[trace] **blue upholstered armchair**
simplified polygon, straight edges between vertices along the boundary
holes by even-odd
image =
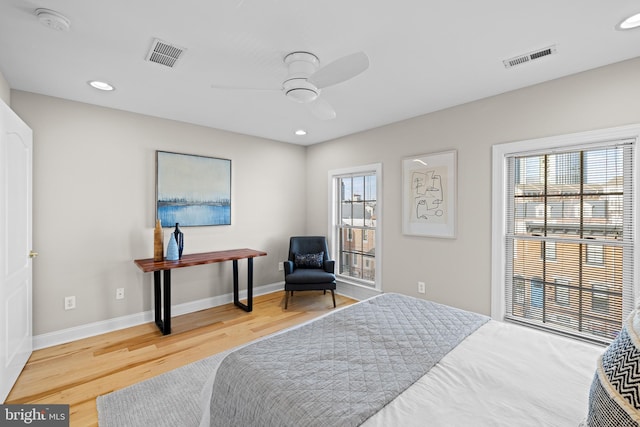
[[[314,290],[323,290],[326,295],[327,289],[331,291],[334,309],[336,307],[334,290],[336,289],[336,283],[334,271],[335,262],[329,259],[327,240],[324,236],[295,236],[290,238],[290,243],[288,261],[284,261],[285,291],[285,310],[288,306],[289,293],[293,296],[293,291]]]

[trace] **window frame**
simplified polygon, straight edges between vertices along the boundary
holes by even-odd
[[[340,257],[339,240],[339,234],[340,228],[336,226],[340,213],[340,206],[338,180],[345,177],[352,176],[359,176],[365,174],[373,175],[376,179],[376,224],[374,230],[375,255],[373,259],[375,274],[375,280],[371,281],[340,274],[338,265],[336,265],[336,275],[337,281],[364,288],[371,290],[382,291],[382,220],[383,216],[382,189],[382,163],[374,163],[365,165],[344,168],[331,170],[328,173],[329,182],[328,201],[329,210],[328,233],[328,242],[330,250],[336,260]],[[372,238],[369,235],[367,242]],[[362,264],[364,266],[364,256]]]
[[[630,197],[634,202],[631,206],[632,217],[638,222],[638,196],[640,188],[640,148],[637,144],[640,140],[640,124],[630,125],[558,136],[497,144],[492,147],[492,225],[491,274],[492,278],[491,313],[492,318],[499,321],[505,321],[506,311],[506,282],[509,275],[513,276],[513,271],[507,271],[506,255],[513,248],[507,247],[506,234],[507,220],[506,207],[509,202],[507,193],[508,183],[507,162],[510,155],[525,153],[551,153],[573,147],[584,150],[590,146],[601,146],[623,140],[632,140],[634,144],[633,156],[632,191]],[[629,272],[633,278],[629,289],[624,290],[622,319],[627,318],[629,307],[634,307],[638,299],[638,281],[640,266],[640,252],[637,248],[639,226],[634,226],[631,234],[634,244],[630,261],[634,266]]]

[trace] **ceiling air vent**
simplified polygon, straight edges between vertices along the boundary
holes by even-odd
[[[536,60],[556,53],[556,46],[555,45],[548,47],[532,52],[505,60],[503,62],[505,68],[509,68]]]
[[[168,67],[173,68],[184,51],[186,49],[170,44],[158,39],[154,39],[153,43],[145,59],[148,61],[160,64]]]

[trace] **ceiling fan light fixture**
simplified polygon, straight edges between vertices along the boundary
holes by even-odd
[[[639,27],[640,25],[640,13],[636,13],[620,22],[616,27],[616,29],[621,30],[627,30]]]
[[[307,82],[306,78],[293,78],[286,80],[283,84],[283,90],[287,97],[299,103],[308,103],[314,101],[319,96],[320,92],[315,86]]]
[[[294,88],[287,91],[286,94],[289,98],[299,103],[308,103],[314,101],[318,97],[318,93],[310,89],[304,88]]]
[[[70,27],[70,20],[63,15],[55,11],[43,8],[37,8],[34,12],[41,24],[49,28],[53,29],[57,31],[69,31]]]

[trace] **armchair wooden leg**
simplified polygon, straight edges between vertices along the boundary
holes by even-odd
[[[332,297],[333,301],[333,307],[336,308],[336,304],[334,290],[331,290]]]
[[[286,310],[288,306],[289,291],[285,291],[285,302],[284,309]]]

